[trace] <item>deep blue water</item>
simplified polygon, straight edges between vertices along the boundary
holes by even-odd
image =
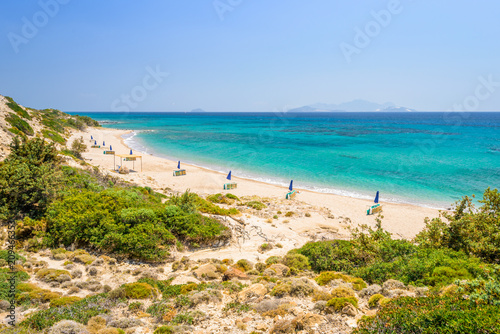
[[[225,172],[232,170],[233,175],[286,185],[293,179],[295,187],[367,198],[371,198],[378,189],[381,193],[381,200],[409,202],[445,208],[465,195],[481,195],[485,187],[500,187],[500,112],[449,113],[439,112],[386,113],[378,112],[343,113],[157,113],[145,112],[121,113],[80,113],[106,123],[102,126],[135,130],[135,135],[127,141],[132,147],[151,153]]]

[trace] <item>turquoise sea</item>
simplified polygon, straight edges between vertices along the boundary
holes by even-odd
[[[74,114],[87,115],[101,122],[106,127],[135,130],[127,139],[127,144],[137,150],[209,168],[226,173],[231,170],[233,175],[287,186],[292,178],[296,187],[363,198],[373,198],[376,191],[380,191],[382,201],[405,202],[440,208],[448,207],[465,195],[481,195],[486,187],[498,188],[500,184],[500,112],[476,112],[472,113],[424,112],[393,113],[373,112],[343,113],[172,113],[134,112],[125,113],[107,112],[99,113],[79,112]]]

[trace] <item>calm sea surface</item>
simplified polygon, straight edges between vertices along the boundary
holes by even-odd
[[[119,113],[100,113],[78,112],[102,122],[105,127],[135,130],[127,139],[127,144],[135,149],[224,172],[231,170],[233,175],[287,186],[292,178],[295,187],[370,199],[380,189],[382,201],[408,202],[435,207],[447,207],[464,195],[481,195],[486,187],[500,188],[500,112],[492,113],[424,113],[420,112],[404,113],[363,112],[355,113],[163,113],[140,112]]]

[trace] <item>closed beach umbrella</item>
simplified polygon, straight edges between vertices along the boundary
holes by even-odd
[[[93,140],[93,136],[91,134],[91,140]]]
[[[227,179],[230,180],[231,180],[231,171],[230,171],[227,176]]]
[[[293,180],[291,180],[289,188],[290,191],[294,190],[293,189]]]
[[[130,151],[130,155],[134,154],[133,153],[131,148]]]
[[[96,141],[94,141],[94,145],[97,145]]]
[[[110,145],[110,151],[112,151],[112,145]]]
[[[103,141],[103,146],[105,146],[105,141]]]
[[[374,202],[374,203],[378,203],[379,201],[379,191],[377,191],[376,196]]]
[[[178,161],[178,163],[177,168],[180,169],[180,161]]]

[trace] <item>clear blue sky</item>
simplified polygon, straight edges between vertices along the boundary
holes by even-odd
[[[22,104],[37,108],[54,107],[67,111],[96,111],[119,110],[124,106],[135,111],[182,111],[200,108],[210,111],[276,111],[318,102],[339,103],[359,98],[381,103],[388,101],[419,110],[446,110],[474,95],[482,76],[500,83],[500,2],[491,0],[447,0],[443,1],[401,0],[397,7],[389,1],[291,0],[286,1],[254,0],[150,0],[146,1],[118,0],[29,0],[23,1],[1,1],[0,10],[0,94],[12,96]],[[500,110],[500,86],[482,89],[476,110]],[[395,12],[378,24],[371,12],[391,9]],[[369,41],[355,41],[357,28],[370,31]],[[349,63],[340,45],[356,47],[357,52],[351,54]],[[148,73],[157,69],[168,74],[153,78]],[[60,1],[59,8],[53,6],[54,1]],[[125,95],[134,96],[125,103]]]

